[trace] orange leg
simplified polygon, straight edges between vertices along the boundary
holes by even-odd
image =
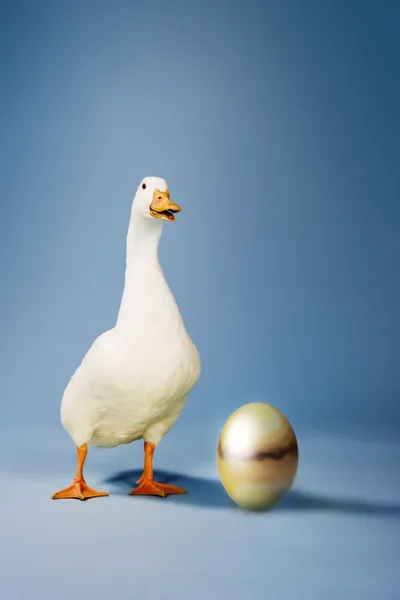
[[[187,491],[177,486],[155,482],[153,478],[153,457],[155,446],[146,441],[144,444],[144,471],[142,476],[137,483],[139,483],[138,487],[130,492],[131,495],[154,495],[162,497],[173,494],[183,494]]]
[[[83,476],[83,468],[87,454],[87,445],[85,444],[77,448],[77,462],[78,462],[76,474],[72,484],[68,487],[56,493],[51,497],[54,499],[75,499],[84,500],[95,497],[108,496],[108,492],[99,492],[91,488],[87,485]]]

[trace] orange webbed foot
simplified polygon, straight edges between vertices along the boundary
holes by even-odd
[[[142,476],[139,482],[138,487],[130,492],[131,495],[151,495],[155,496],[164,497],[175,494],[182,494],[186,493],[186,490],[177,486],[156,482],[151,479],[146,479]]]
[[[71,485],[66,488],[55,493],[52,497],[52,499],[73,499],[86,500],[91,498],[109,496],[108,492],[102,491],[97,491],[89,487],[84,480],[76,480]]]
[[[187,490],[178,486],[173,485],[169,484],[160,483],[156,484],[161,487],[161,488],[165,493],[167,495],[172,495],[183,494],[187,493]]]

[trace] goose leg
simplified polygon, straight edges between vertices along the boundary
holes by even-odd
[[[138,482],[139,486],[130,492],[131,495],[153,495],[163,497],[173,494],[183,494],[187,491],[177,486],[156,482],[153,480],[153,454],[156,446],[148,442],[144,442],[144,471],[142,476]]]
[[[72,484],[66,488],[55,493],[52,497],[52,499],[75,499],[84,500],[95,497],[108,496],[108,492],[99,492],[91,488],[87,485],[83,476],[83,468],[87,454],[87,445],[85,444],[77,448],[77,469],[75,477]]]

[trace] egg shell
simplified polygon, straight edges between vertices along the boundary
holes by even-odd
[[[222,429],[217,447],[217,465],[222,485],[230,497],[243,508],[251,510],[264,510],[273,506],[286,494],[292,485],[297,473],[299,456],[297,439],[291,425],[285,416],[276,408],[266,403],[254,402],[245,405],[236,410],[228,419]]]

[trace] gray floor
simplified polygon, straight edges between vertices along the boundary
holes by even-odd
[[[110,450],[94,450],[90,454],[85,475],[89,484],[113,492],[112,496],[86,502],[49,500],[49,495],[70,482],[74,468],[74,449],[60,429],[4,430],[0,440],[1,460],[0,526],[1,530],[0,597],[9,600],[32,598],[68,600],[72,597],[106,599],[117,595],[140,600],[235,599],[268,597],[274,600],[294,598],[340,600],[398,600],[400,595],[400,442],[395,437],[375,438],[365,435],[339,437],[305,434],[300,435],[301,466],[294,489],[275,510],[264,514],[245,513],[233,505],[218,483],[211,440],[199,432],[171,432],[156,452],[158,477],[181,483],[189,489],[189,495],[164,499],[131,497],[126,493],[134,484],[138,471],[128,469],[141,466],[141,444]]]

